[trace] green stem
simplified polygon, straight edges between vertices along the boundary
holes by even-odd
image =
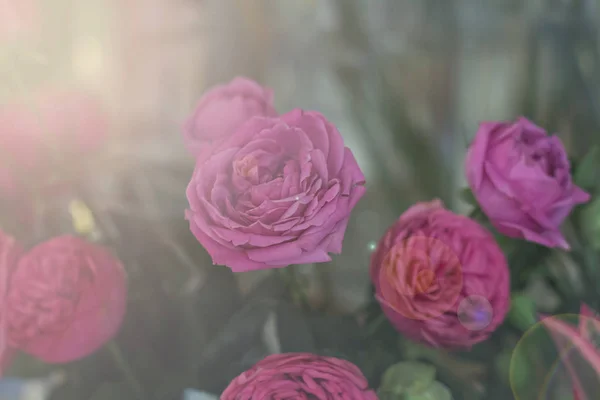
[[[372,322],[370,322],[366,328],[365,333],[366,336],[369,337],[373,335],[380,329],[384,322],[385,322],[386,318],[385,314],[382,313],[376,317]]]
[[[300,307],[308,307],[310,303],[304,287],[303,286],[297,272],[297,265],[292,265],[280,270],[288,287],[292,294],[293,300],[298,303],[299,303]]]
[[[147,398],[145,395],[143,388],[135,376],[129,364],[125,359],[117,343],[113,340],[114,341],[110,341],[107,347],[116,365],[121,371],[125,377],[125,379],[130,387],[139,399],[143,399]]]

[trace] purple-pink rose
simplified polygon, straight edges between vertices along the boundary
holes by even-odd
[[[497,230],[504,235],[516,238],[520,238],[549,247],[570,248],[560,231],[560,226],[575,205],[587,202],[591,197],[572,182],[569,162],[565,149],[558,136],[548,136],[546,131],[524,118],[519,118],[515,123],[496,122],[486,122],[481,124],[473,142],[469,149],[466,161],[466,174],[469,185],[482,210]]]
[[[367,380],[359,369],[353,364],[347,361],[331,357],[326,357],[305,353],[289,353],[268,356],[250,369],[234,379],[221,395],[220,400],[262,400],[271,399],[360,400],[378,400],[375,391],[369,389]]]
[[[210,90],[203,96],[192,115],[184,125],[184,139],[186,147],[191,154],[198,156],[211,146],[231,136],[241,125],[254,116],[275,117],[277,113],[273,107],[273,91],[263,87],[251,80],[239,76],[227,84],[218,86]]]
[[[205,157],[199,158],[187,192],[190,209],[185,212],[192,232],[212,257],[214,263],[228,266],[235,272],[282,267],[294,264],[326,262],[331,260],[328,253],[341,253],[343,239],[351,211],[365,192],[365,179],[350,149],[346,147],[338,130],[319,113],[303,111],[299,109],[277,118],[255,117],[242,126],[233,136],[211,150]]]
[[[383,236],[371,258],[370,273],[376,292],[376,296],[386,316],[397,330],[414,340],[436,347],[451,348],[467,348],[486,339],[504,319],[509,307],[509,272],[505,256],[490,233],[473,220],[446,210],[438,200],[427,203],[419,203],[409,208]]]

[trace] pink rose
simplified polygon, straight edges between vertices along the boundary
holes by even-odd
[[[105,249],[77,237],[67,235],[54,238],[35,247],[22,257],[11,279],[6,305],[10,341],[12,345],[48,363],[58,363],[69,362],[89,355],[115,336],[124,317],[126,306],[126,277],[121,263]]]
[[[233,380],[221,395],[220,400],[255,400],[278,399],[305,399],[326,400],[330,399],[347,400],[377,400],[377,394],[368,388],[368,383],[361,371],[350,362],[336,358],[319,356],[306,353],[287,353],[268,356],[253,367]]]
[[[255,117],[242,126],[233,136],[215,148],[204,159],[199,159],[187,191],[190,208],[186,213],[192,232],[212,257],[215,264],[227,265],[235,272],[282,267],[292,264],[326,262],[331,260],[328,252],[341,253],[343,238],[350,213],[365,191],[364,184],[365,179],[351,151],[344,145],[340,132],[319,113],[295,110],[279,118]]]
[[[524,118],[520,118],[514,123],[490,122],[482,123],[469,149],[466,161],[466,173],[469,184],[481,208],[499,232],[507,236],[524,239],[549,247],[570,248],[559,229],[561,224],[575,205],[587,202],[591,198],[588,194],[572,183],[569,163],[565,149],[557,136],[548,136],[545,131]]]
[[[2,377],[4,372],[9,367],[15,353],[15,349],[9,346],[7,338],[7,324],[6,301],[6,294],[10,277],[22,253],[22,247],[18,244],[14,238],[0,230],[0,304],[2,307],[0,310],[0,377]]]
[[[503,320],[509,306],[509,272],[506,259],[491,234],[473,220],[446,210],[438,200],[427,203],[418,203],[407,210],[382,238],[371,258],[370,273],[377,297],[385,314],[396,329],[412,339],[435,347],[458,348],[467,348],[487,338]]]
[[[244,78],[238,77],[226,85],[220,85],[210,90],[202,97],[193,114],[186,123],[184,129],[184,139],[186,147],[191,154],[198,156],[210,146],[228,138],[246,121],[255,116],[275,117],[277,114],[272,104],[273,96],[272,90],[262,87],[254,81]]]

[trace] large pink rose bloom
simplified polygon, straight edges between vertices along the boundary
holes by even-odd
[[[365,179],[352,153],[344,144],[340,132],[319,113],[295,110],[279,118],[256,117],[246,123],[229,139],[217,147],[205,158],[199,160],[186,194],[191,208],[186,213],[192,232],[212,257],[215,264],[226,265],[236,272],[281,267],[293,264],[324,262],[331,260],[327,252],[340,253],[344,235],[351,211],[365,192],[364,183]]]
[[[221,395],[220,400],[258,400],[281,399],[304,399],[327,400],[331,399],[346,400],[377,400],[377,394],[368,388],[368,384],[362,372],[350,362],[336,358],[319,356],[306,353],[288,353],[268,356],[253,367],[233,380]]]
[[[6,307],[10,341],[12,345],[48,363],[60,363],[69,362],[89,355],[115,336],[124,317],[126,306],[126,277],[121,263],[105,249],[73,236],[60,236],[40,244],[23,256],[11,278]]]
[[[498,231],[507,236],[524,239],[549,247],[570,248],[559,228],[563,221],[569,214],[575,205],[587,202],[591,198],[588,194],[572,183],[569,163],[565,149],[557,136],[548,136],[544,130],[524,118],[519,118],[515,123],[489,122],[482,123],[469,149],[466,161],[466,173],[469,184],[481,208]]]
[[[0,321],[0,378],[9,367],[16,350],[9,346],[7,334],[6,292],[7,293],[10,276],[14,270],[22,253],[22,247],[18,244],[14,238],[0,230]]]
[[[198,157],[211,146],[231,136],[241,125],[254,116],[261,116],[272,117],[277,115],[273,105],[273,91],[263,87],[251,80],[239,76],[227,84],[214,87],[205,94],[184,126],[184,141],[189,152]]]
[[[490,233],[474,221],[446,210],[438,200],[428,203],[418,203],[407,210],[382,238],[371,258],[370,273],[377,297],[385,314],[397,330],[414,340],[436,347],[451,348],[467,348],[486,339],[503,320],[509,307],[509,271],[505,257]]]

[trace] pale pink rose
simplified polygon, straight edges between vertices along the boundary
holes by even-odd
[[[361,371],[353,364],[347,361],[331,357],[326,357],[305,353],[288,353],[268,356],[232,381],[220,397],[221,400],[264,400],[271,399],[358,400],[378,400],[376,393],[368,387],[368,383]]]
[[[18,242],[12,237],[0,230],[0,321],[0,376],[1,378],[10,365],[16,350],[10,346],[8,342],[7,331],[8,329],[6,307],[6,295],[10,277],[16,266],[22,253],[22,248]]]
[[[295,110],[279,118],[255,117],[242,126],[233,136],[215,148],[204,159],[199,159],[187,191],[190,208],[186,213],[192,232],[212,257],[214,263],[228,266],[235,272],[282,267],[294,264],[325,262],[330,261],[329,251],[340,254],[344,235],[351,211],[365,192],[364,183],[365,179],[350,149],[345,147],[340,132],[319,113]]]
[[[191,154],[198,156],[212,146],[230,137],[241,125],[254,116],[274,117],[278,114],[273,107],[273,93],[271,89],[265,88],[253,81],[239,76],[227,84],[214,87],[203,96],[191,116],[187,121],[183,129],[185,145]]]
[[[9,340],[12,345],[48,363],[62,363],[77,360],[94,352],[116,335],[124,318],[126,307],[126,276],[121,263],[107,250],[74,236],[61,236],[39,244],[23,256],[11,278],[6,304]]]
[[[438,200],[427,203],[419,203],[408,209],[383,236],[371,258],[370,273],[377,297],[385,314],[397,330],[414,340],[436,347],[451,348],[467,348],[486,339],[502,322],[508,310],[510,293],[508,265],[504,255],[491,234],[473,220],[446,210]]]
[[[565,149],[557,136],[548,136],[546,131],[524,118],[519,118],[515,123],[498,122],[486,122],[481,124],[473,142],[469,149],[466,160],[466,176],[472,191],[481,208],[498,231],[507,236],[523,239],[549,247],[570,248],[560,231],[560,227],[575,205],[587,202],[591,197],[572,182],[569,162]]]

